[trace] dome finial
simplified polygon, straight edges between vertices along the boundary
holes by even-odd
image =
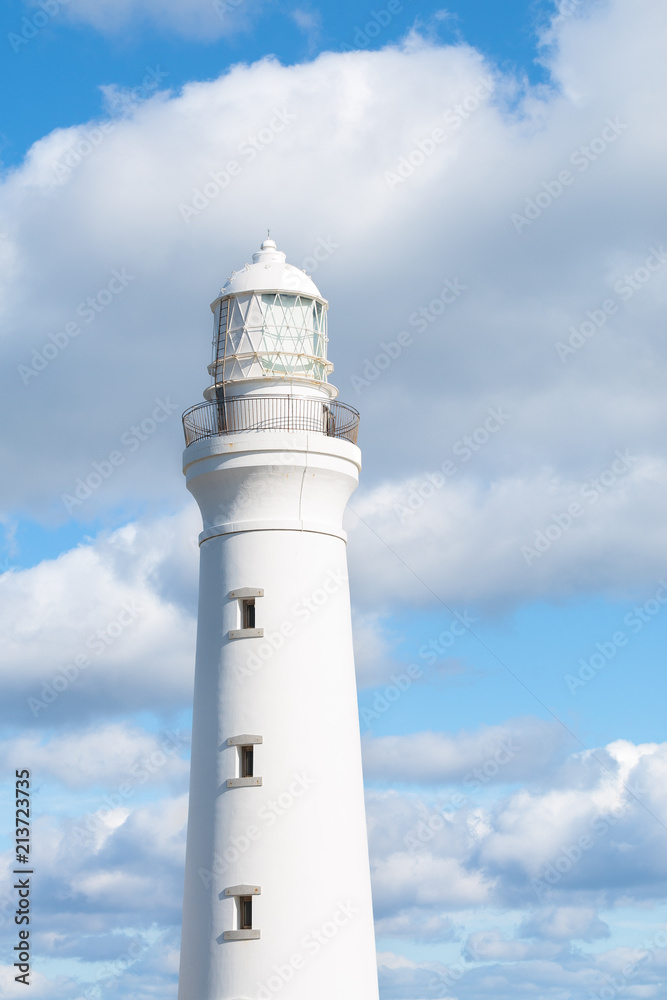
[[[261,250],[276,250],[277,248],[275,241],[270,238],[270,229],[267,229],[267,237],[261,245]]]

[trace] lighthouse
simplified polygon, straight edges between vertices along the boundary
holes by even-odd
[[[358,412],[337,400],[337,389],[327,381],[333,367],[327,356],[327,303],[308,274],[289,264],[272,239],[266,239],[248,264],[231,275],[212,304],[214,323],[211,381],[201,402],[184,413],[186,483],[201,511],[199,600],[179,1000],[377,1000],[378,993],[343,511],[359,479]]]

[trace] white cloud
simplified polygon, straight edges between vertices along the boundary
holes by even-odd
[[[507,940],[498,928],[487,931],[481,931],[469,936],[466,942],[466,951],[474,960],[493,961],[520,961],[530,959],[551,959],[559,953],[559,946],[548,942],[533,943],[516,940]]]
[[[187,795],[142,802],[135,797],[127,799],[125,808],[112,809],[102,808],[94,813],[70,817],[41,815],[34,824],[35,863],[39,868],[44,887],[41,897],[42,912],[48,913],[47,933],[72,933],[84,926],[87,913],[95,918],[90,930],[98,932],[129,926],[177,923],[179,919],[187,810]],[[8,851],[2,859],[8,870],[11,860]]]
[[[32,568],[5,573],[0,579],[3,594],[0,631],[6,654],[0,680],[5,693],[3,703],[15,723],[49,725],[106,711],[175,707],[187,702],[191,692],[195,621],[189,612],[194,591],[197,556],[188,543],[196,539],[196,521],[190,509],[183,514],[144,525],[132,524]]]
[[[98,484],[68,514],[83,521],[130,503],[181,505],[179,410],[201,397],[209,348],[208,303],[229,271],[247,259],[268,225],[297,264],[323,239],[338,244],[314,275],[331,302],[331,352],[342,397],[361,407],[365,493],[352,501],[447,595],[513,600],[590,590],[651,587],[666,549],[660,500],[665,485],[664,396],[659,388],[666,355],[658,332],[667,294],[667,264],[643,276],[644,261],[663,235],[656,221],[666,144],[658,128],[665,62],[645,37],[659,35],[666,13],[657,2],[630,12],[627,0],[614,0],[584,19],[567,19],[560,27],[561,46],[552,56],[555,87],[525,93],[466,46],[439,47],[412,37],[404,49],[322,55],[310,63],[286,68],[269,59],[140,103],[94,146],[85,137],[101,123],[56,131],[34,145],[24,165],[4,177],[0,197],[5,273],[1,289],[7,412],[23,414],[3,443],[3,462],[15,471],[6,487],[6,507],[61,519],[80,479]],[[583,483],[597,476],[626,448],[640,458],[615,489],[589,508],[550,550],[527,566],[521,551],[579,496]],[[402,525],[390,509],[453,455],[462,471]],[[510,219],[541,191],[566,167],[576,179],[519,235]],[[404,328],[414,341],[358,394],[352,383]],[[581,170],[569,157],[610,129],[606,119],[619,120],[617,136]],[[464,436],[483,436],[490,409],[512,415],[465,463]],[[85,300],[106,290],[114,270],[132,277],[88,323]],[[393,601],[404,586],[380,553],[375,583]],[[596,328],[561,362],[555,346],[586,322]],[[416,148],[426,160],[393,189],[387,179]],[[55,167],[77,143],[84,153],[62,180]],[[448,138],[427,156],[417,146],[442,125]],[[603,52],[614,51],[623,36],[624,85]],[[598,330],[591,319],[611,297],[619,308]],[[51,342],[69,322],[81,329],[61,351]],[[40,373],[25,375],[47,343],[52,357]],[[446,282],[465,289],[445,308],[439,295]],[[161,424],[151,418],[159,398],[175,408]],[[353,541],[374,572],[375,561],[358,532]],[[626,280],[637,269],[641,279],[629,299]],[[113,451],[123,460],[99,480]],[[454,109],[467,99],[472,110],[464,120]],[[266,144],[246,145],[265,128]],[[123,391],[100,392],[100,372],[106,385]],[[143,440],[131,429],[150,427]]]
[[[397,670],[391,654],[393,645],[388,635],[388,623],[374,613],[353,613],[353,625],[354,651],[357,682],[359,688],[371,687],[388,680],[392,672]]]
[[[454,940],[460,931],[450,918],[444,915],[429,913],[418,907],[409,909],[403,910],[390,917],[380,918],[376,921],[375,930],[377,938],[404,938],[425,943],[431,943]]]
[[[544,907],[543,914],[526,918],[525,935],[559,939],[558,927],[568,927],[572,937],[590,937],[595,909],[622,901],[644,905],[664,895],[667,877],[662,847],[667,810],[663,779],[667,744],[635,746],[624,741],[590,752],[573,753],[560,765],[556,759],[524,774],[525,788],[494,796],[491,785],[464,783],[459,790],[444,789],[436,801],[393,791],[368,794],[369,830],[379,915],[387,918],[411,906],[465,908],[478,898],[493,906]],[[442,876],[449,864],[456,868]],[[577,916],[570,906],[585,912]],[[382,776],[391,779],[389,767]]]
[[[411,998],[423,1000],[434,995],[434,989],[438,990],[439,995],[438,1000],[452,1000],[458,993],[441,992],[440,985],[447,973],[446,967],[440,963],[419,963],[389,951],[384,951],[378,954],[378,971],[382,996],[395,1000],[407,1000]],[[453,977],[449,983],[450,987],[456,985]]]
[[[427,732],[364,739],[364,770],[366,778],[422,784],[462,782],[467,789],[478,789],[495,782],[510,783],[543,775],[547,767],[553,765],[556,752],[567,743],[571,744],[571,738],[559,725],[529,718],[512,721],[502,726],[484,727],[473,733],[462,732],[457,734]]]
[[[661,520],[661,494],[667,486],[667,462],[617,449],[599,467],[576,480],[560,476],[553,468],[528,476],[498,477],[489,485],[464,474],[445,482],[442,474],[435,486],[424,476],[381,486],[351,501],[353,507],[372,530],[351,516],[347,527],[352,533],[351,560],[360,599],[369,594],[389,606],[400,597],[418,604],[432,598],[424,586],[407,572],[395,552],[446,602],[460,607],[463,602],[521,603],[538,597],[561,598],[590,592],[603,593],[617,599],[640,594],[649,600],[661,586],[667,539]]]
[[[453,909],[467,908],[488,903],[492,900],[493,880],[488,879],[482,872],[468,872],[455,858],[437,857],[427,854],[411,857],[406,853],[398,853],[388,857],[373,872],[374,905],[380,915],[395,909],[401,910],[411,906],[434,907]]]
[[[528,918],[521,926],[520,933],[522,937],[534,937],[555,941],[580,940],[591,941],[610,936],[609,926],[601,920],[593,908],[566,906],[545,908]]]
[[[267,60],[141,103],[103,132],[99,122],[46,135],[0,187],[2,353],[7,380],[2,461],[8,470],[3,518],[22,510],[53,523],[69,515],[86,522],[126,507],[147,509],[146,519],[33,568],[4,576],[0,636],[9,654],[1,680],[7,714],[33,724],[26,701],[130,600],[145,610],[39,718],[84,725],[90,714],[173,708],[190,696],[194,624],[196,512],[163,517],[183,505],[178,411],[201,396],[209,347],[209,303],[228,271],[246,261],[268,225],[297,264],[323,239],[338,245],[313,275],[331,302],[331,351],[342,396],[362,409],[363,491],[352,503],[446,600],[500,602],[591,592],[653,596],[664,567],[665,349],[660,326],[667,297],[667,267],[649,271],[644,262],[659,243],[667,141],[661,128],[667,70],[661,46],[667,22],[664,4],[612,0],[558,26],[553,87],[524,92],[515,80],[494,71],[495,91],[410,173],[410,159],[454,106],[470,97],[491,69],[473,49],[423,44],[414,32],[408,44],[375,53],[331,54],[292,68]],[[491,781],[454,799],[372,791],[369,820],[379,926],[388,935],[449,945],[452,915],[480,940],[486,960],[449,970],[445,964],[383,955],[381,971],[385,999],[513,1000],[521,994],[585,1000],[633,957],[620,948],[594,954],[614,907],[636,905],[646,914],[665,897],[666,745],[615,743],[597,753],[641,805],[587,754],[549,762],[549,733],[523,731],[535,760],[513,772],[526,786],[509,794]],[[70,829],[90,816],[44,817],[37,826],[52,951],[79,955],[114,928],[178,923],[186,800],[108,806],[84,846],[73,845]],[[381,681],[388,657],[374,616],[414,601],[416,583],[349,518],[356,592],[378,598],[362,608],[361,677]],[[489,734],[424,734],[370,743],[370,764],[382,781],[416,773],[441,783],[464,779],[485,751]],[[59,761],[29,740],[22,745],[58,781],[88,752],[82,780],[115,782],[135,752],[148,752],[154,737],[124,729],[107,762],[91,735],[53,742]],[[145,997],[173,990],[174,944],[171,939],[117,981],[116,994]],[[72,13],[107,31],[158,8],[72,2]],[[585,511],[530,567],[520,552],[572,503],[584,499]],[[392,508],[434,482],[426,477],[455,456],[462,470],[401,522]],[[657,950],[629,976],[628,993],[660,997],[664,959]],[[204,5],[159,5],[162,26],[192,33],[207,29]],[[639,459],[591,505],[580,491],[627,449]],[[85,300],[109,287],[114,270],[125,275],[108,306],[85,322]],[[483,907],[516,914],[516,933],[494,919],[483,929],[466,915]],[[251,159],[243,143],[269,125],[278,110],[285,125]],[[377,358],[404,328],[414,338],[381,374]],[[511,219],[539,196],[543,209],[519,235]],[[80,988],[69,979],[35,994],[77,1000]],[[223,180],[231,159],[242,166],[221,192],[202,193],[214,173]],[[32,364],[47,343],[51,360],[27,379],[17,369]],[[497,431],[484,426],[499,407],[511,414]],[[564,168],[575,177],[560,193],[554,180]],[[75,321],[81,329],[66,345],[62,330]],[[601,321],[600,308],[611,298],[618,310]],[[596,157],[580,170],[582,144]],[[79,148],[63,177],[57,165]],[[574,353],[556,353],[573,336]],[[351,375],[369,381],[357,394]]]
[[[601,989],[612,975],[630,965],[632,984],[652,986],[661,980],[662,944],[657,940],[648,959],[639,961],[637,949],[613,947],[603,952],[585,948],[609,936],[609,918],[615,905],[643,907],[651,928],[651,907],[664,896],[667,879],[663,850],[664,829],[654,818],[667,820],[664,779],[667,744],[636,745],[619,740],[595,752],[634,791],[642,807],[588,754],[572,754],[563,764],[546,762],[526,777],[527,789],[510,793],[462,787],[460,797],[439,802],[393,791],[369,793],[369,825],[378,936],[384,939],[414,941],[425,947],[446,947],[454,957],[445,963],[382,954],[379,961],[384,994],[397,1000],[434,996],[508,1000],[533,982],[545,997],[553,990],[567,990],[574,1000],[587,1000],[589,988]],[[128,948],[125,935],[146,937],[153,926],[169,932],[122,975],[158,977],[165,995],[174,987],[172,930],[179,920],[186,809],[186,796],[146,802],[134,796],[115,809],[104,799],[101,810],[67,819],[45,815],[36,820],[34,835],[43,887],[40,902],[46,934],[38,933],[37,946],[51,960],[80,956],[84,962],[110,961]],[[156,738],[135,728],[109,725],[97,740],[91,731],[55,736],[43,748],[24,742],[20,748],[34,754],[44,780],[65,779],[67,769],[90,757],[83,780],[112,792],[137,747],[143,755]],[[96,748],[115,736],[118,742],[107,763]],[[75,989],[62,982],[52,995],[75,1000]],[[129,990],[128,981],[118,975],[117,996]],[[166,763],[158,780],[174,777]],[[535,878],[547,882],[538,892],[532,886]],[[576,855],[583,834],[591,839]],[[114,929],[124,931],[115,941],[108,937]],[[504,915],[502,925],[493,922],[495,913]],[[456,760],[457,773],[468,763]],[[604,905],[605,921],[597,914]]]
[[[0,743],[0,760],[8,772],[11,768],[12,761],[19,760],[29,769],[40,775],[40,779],[48,776],[57,782],[73,788],[123,783],[184,781],[187,777],[189,768],[182,755],[189,745],[189,735],[178,732],[149,733],[138,727],[119,722],[94,726],[88,730],[59,734],[45,739],[44,734],[27,731],[13,739]]]
[[[437,803],[394,791],[369,794],[368,810],[378,933],[421,942],[448,940],[446,964],[379,955],[382,995],[399,1000],[431,996],[455,996],[461,1000],[511,1000],[522,993],[585,1000],[616,983],[618,995],[660,997],[667,952],[661,906],[667,885],[663,846],[667,804],[662,776],[667,745],[634,745],[622,740],[594,752],[613,771],[611,775],[587,754],[573,754],[563,766],[534,777],[523,791],[492,797],[467,793]],[[632,928],[626,921],[614,930],[615,908],[636,909]],[[601,951],[598,942],[616,935],[630,941]],[[462,927],[469,928],[458,955],[455,948]],[[619,776],[633,793],[618,785]],[[455,912],[456,928],[448,924]],[[483,829],[474,821],[483,816]]]
[[[185,37],[204,41],[235,33],[250,26],[262,8],[261,0],[68,0],[67,6],[62,8],[71,22],[89,25],[101,33],[115,35],[130,28],[136,31],[139,26],[148,25],[165,33],[175,33]],[[38,0],[28,0],[31,6],[38,7]]]

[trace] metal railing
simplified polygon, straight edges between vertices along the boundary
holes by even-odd
[[[327,401],[319,398],[283,396],[243,396],[201,403],[186,410],[182,417],[186,445],[207,438],[249,431],[281,430],[314,432],[356,443],[359,423],[359,413],[352,407],[337,401]]]

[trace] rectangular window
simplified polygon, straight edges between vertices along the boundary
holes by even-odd
[[[251,745],[240,747],[241,757],[241,772],[240,777],[253,777],[254,747]]]
[[[252,896],[243,896],[239,898],[239,930],[247,930],[252,929]]]
[[[244,599],[242,602],[242,629],[253,629],[256,627],[255,622],[255,599]]]

